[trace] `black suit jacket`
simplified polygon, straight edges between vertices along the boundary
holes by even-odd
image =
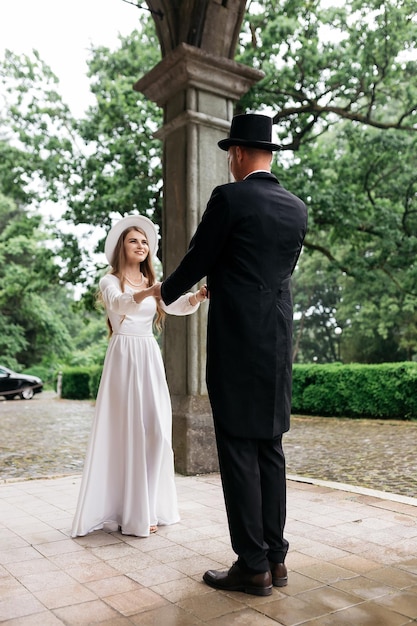
[[[307,226],[307,211],[304,203],[281,186],[275,176],[266,172],[256,172],[243,181],[226,184],[215,188],[185,256],[177,268],[162,284],[162,298],[168,305],[206,275],[210,296],[207,342],[207,385],[215,424],[233,436],[260,438],[271,438],[288,430],[291,404],[292,342],[293,309],[290,288],[290,278],[300,254]]]

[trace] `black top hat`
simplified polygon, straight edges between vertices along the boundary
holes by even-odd
[[[280,146],[271,142],[272,132],[272,117],[256,114],[243,114],[234,116],[231,123],[229,138],[219,141],[218,146],[223,150],[228,150],[229,146],[238,145],[273,151],[279,150]]]

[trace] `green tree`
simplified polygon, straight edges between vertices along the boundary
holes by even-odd
[[[0,234],[0,349],[2,363],[13,368],[19,366],[28,367],[48,358],[60,359],[69,352],[71,344],[70,333],[61,316],[57,315],[57,302],[65,298],[69,309],[72,303],[60,283],[60,269],[53,252],[48,244],[48,236],[41,228],[41,219],[39,215],[28,216],[23,209],[17,210],[13,203],[0,194],[0,223],[6,224]]]
[[[92,91],[96,97],[96,104],[89,109],[85,118],[78,123],[78,132],[87,148],[83,153],[79,153],[73,164],[74,168],[73,182],[68,189],[67,200],[68,208],[64,217],[72,223],[97,225],[109,227],[115,215],[123,215],[135,211],[146,214],[161,224],[161,143],[152,136],[162,121],[162,114],[158,107],[133,89],[134,82],[159,61],[158,43],[150,21],[143,19],[141,32],[134,31],[131,35],[120,40],[120,47],[115,51],[100,47],[92,49],[89,64],[89,75],[92,80]]]
[[[336,132],[329,133],[316,142],[315,148],[300,148],[296,164],[278,174],[283,183],[311,200],[309,230],[303,255],[300,261],[295,302],[302,308],[303,328],[306,332],[305,341],[309,341],[307,317],[322,322],[323,328],[329,328],[327,319],[319,305],[323,298],[318,296],[329,280],[329,288],[336,298],[332,303],[334,325],[344,329],[341,341],[344,359],[371,362],[411,359],[417,351],[416,323],[417,299],[417,215],[416,198],[417,184],[416,139],[413,135],[372,129],[346,124]],[[318,343],[323,341],[322,332],[314,334]],[[299,337],[298,344],[302,353],[303,341]],[[306,303],[306,294],[314,294]],[[333,287],[336,278],[337,290]]]
[[[302,145],[313,140],[342,119],[383,130],[393,129],[416,133],[417,85],[414,79],[417,30],[415,1],[411,0],[347,0],[340,5],[330,7],[319,0],[265,0],[250,2],[243,27],[238,60],[265,71],[265,78],[254,86],[241,100],[239,108],[257,110],[267,107],[272,109],[278,135],[284,150],[298,150]]]
[[[299,360],[313,359],[334,360],[341,355],[346,360],[382,360],[413,357],[416,352],[416,239],[416,137],[417,86],[414,79],[416,30],[415,7],[411,0],[393,0],[389,2],[348,0],[341,6],[327,8],[315,0],[266,0],[248,3],[237,60],[265,71],[265,77],[238,102],[238,111],[273,111],[276,131],[284,150],[279,152],[275,171],[283,184],[306,200],[309,207],[309,231],[295,280],[297,316],[296,353]],[[66,203],[65,218],[69,225],[108,226],[112,218],[136,210],[147,214],[160,223],[161,195],[160,142],[154,140],[152,132],[161,124],[161,111],[132,89],[132,84],[159,61],[159,47],[150,17],[142,15],[139,31],[121,40],[118,50],[91,49],[90,75],[96,102],[81,120],[73,120],[59,97],[57,81],[39,59],[17,58],[10,54],[0,73],[6,85],[12,77],[12,125],[6,120],[7,133],[0,129],[0,139],[7,136],[7,143],[0,144],[5,163],[0,165],[0,187],[20,203],[47,198]],[[64,260],[60,278],[69,282],[91,281],[90,270],[76,233],[60,234],[61,247],[54,250]],[[333,330],[337,327],[344,331],[335,344]]]

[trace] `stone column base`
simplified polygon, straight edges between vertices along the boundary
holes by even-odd
[[[211,408],[207,396],[175,396],[171,397],[173,414],[173,446],[175,461],[175,468],[178,473],[185,475],[194,475],[219,471],[217,451]]]

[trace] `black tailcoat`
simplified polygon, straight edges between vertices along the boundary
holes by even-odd
[[[177,268],[162,284],[162,299],[168,304],[206,276],[210,295],[207,343],[207,384],[215,425],[233,436],[251,438],[273,438],[289,429],[291,397],[292,345],[292,328],[293,312],[290,288],[290,279],[301,250],[307,226],[307,214],[304,202],[281,186],[275,176],[267,172],[255,172],[243,181],[230,183],[215,188],[185,256]]]

